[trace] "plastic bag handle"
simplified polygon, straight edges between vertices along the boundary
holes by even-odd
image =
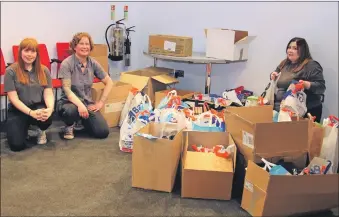
[[[335,115],[330,115],[329,118],[329,122],[330,120],[329,126],[334,127],[336,125],[338,125],[339,121],[338,117],[334,116]]]

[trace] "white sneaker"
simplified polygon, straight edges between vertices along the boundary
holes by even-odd
[[[46,144],[47,142],[46,132],[39,129],[38,129],[37,144],[42,145]]]
[[[64,138],[69,140],[74,139],[74,124],[70,126],[65,126],[64,131]]]

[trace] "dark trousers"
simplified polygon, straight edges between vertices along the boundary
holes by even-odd
[[[318,106],[307,110],[307,112],[305,116],[305,118],[307,117],[307,113],[310,113],[311,115],[317,117],[315,118],[315,122],[316,122],[320,123],[322,114],[322,110],[323,108],[322,104]]]
[[[97,112],[88,111],[90,116],[86,119],[81,118],[79,114],[77,106],[70,102],[65,102],[59,101],[57,107],[58,113],[62,120],[67,126],[71,126],[72,125],[77,121],[81,119],[83,124],[85,128],[93,137],[98,138],[107,138],[109,134],[109,128],[106,121],[103,117],[101,113],[99,111]]]
[[[52,123],[52,114],[45,122],[39,121],[20,111],[13,107],[9,110],[8,115],[7,124],[6,122],[7,139],[9,147],[12,151],[20,151],[26,148],[26,146],[25,141],[28,133],[28,129],[30,125],[35,125],[39,127],[43,131],[47,129]],[[47,107],[43,104],[35,104],[37,105],[29,106],[32,110],[33,110],[45,108]]]

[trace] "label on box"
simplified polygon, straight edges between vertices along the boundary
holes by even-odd
[[[254,149],[254,142],[253,135],[245,131],[242,131],[243,139],[242,138],[242,143],[252,149]]]
[[[122,111],[123,107],[124,107],[125,101],[121,101],[123,102],[106,103],[105,106],[104,114],[105,113],[110,113]]]
[[[246,180],[245,181],[245,185],[244,186],[248,191],[253,192],[253,184]]]
[[[164,50],[171,51],[175,52],[176,44],[175,42],[165,41],[164,42]]]

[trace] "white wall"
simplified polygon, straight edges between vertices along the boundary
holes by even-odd
[[[131,33],[132,41],[132,66],[128,69],[134,69],[154,64],[153,60],[143,55],[142,51],[148,47],[148,35],[154,33],[174,34],[194,37],[194,51],[205,51],[204,28],[220,27],[247,30],[258,37],[250,44],[249,62],[226,65],[212,65],[212,85],[211,92],[220,94],[223,90],[241,85],[260,94],[268,82],[269,73],[277,66],[284,57],[286,44],[294,36],[305,37],[309,44],[314,59],[320,62],[323,67],[327,88],[324,115],[333,114],[338,115],[338,4],[334,2],[217,2],[210,3],[203,2],[128,2],[129,14],[128,26],[136,25],[136,33]],[[7,63],[13,61],[11,46],[20,42],[24,37],[29,36],[37,38],[39,42],[47,44],[51,57],[56,57],[55,42],[60,41],[69,41],[73,34],[79,31],[87,31],[92,35],[95,43],[105,43],[104,31],[110,23],[110,4],[116,4],[116,18],[123,17],[123,2],[112,3],[108,2],[30,2],[21,3],[9,2],[1,2],[1,46]],[[181,78],[178,87],[202,91],[204,90],[205,66],[160,61],[157,65],[176,68],[185,70],[185,78]],[[111,73],[116,79],[119,71],[128,70],[123,65],[123,61],[118,63],[111,63]]]
[[[258,37],[250,45],[249,59],[247,63],[241,63],[226,65],[212,65],[212,93],[220,93],[224,90],[242,85],[258,94],[262,92],[269,81],[269,75],[285,56],[285,49],[289,40],[296,36],[306,38],[309,44],[312,56],[322,65],[327,87],[323,117],[332,114],[338,115],[338,2],[224,2],[213,3],[199,2],[173,3],[154,2],[141,4],[143,8],[142,37],[139,42],[147,49],[148,34],[158,33],[193,36],[193,50],[198,51],[205,51],[204,28],[218,27],[245,30]],[[205,71],[205,65],[191,65],[179,63],[162,62],[157,65],[185,69],[185,76],[177,87],[184,88],[192,88],[196,90],[204,91]],[[152,60],[144,56],[144,61],[140,63],[153,64]],[[184,18],[187,14],[189,18]]]

